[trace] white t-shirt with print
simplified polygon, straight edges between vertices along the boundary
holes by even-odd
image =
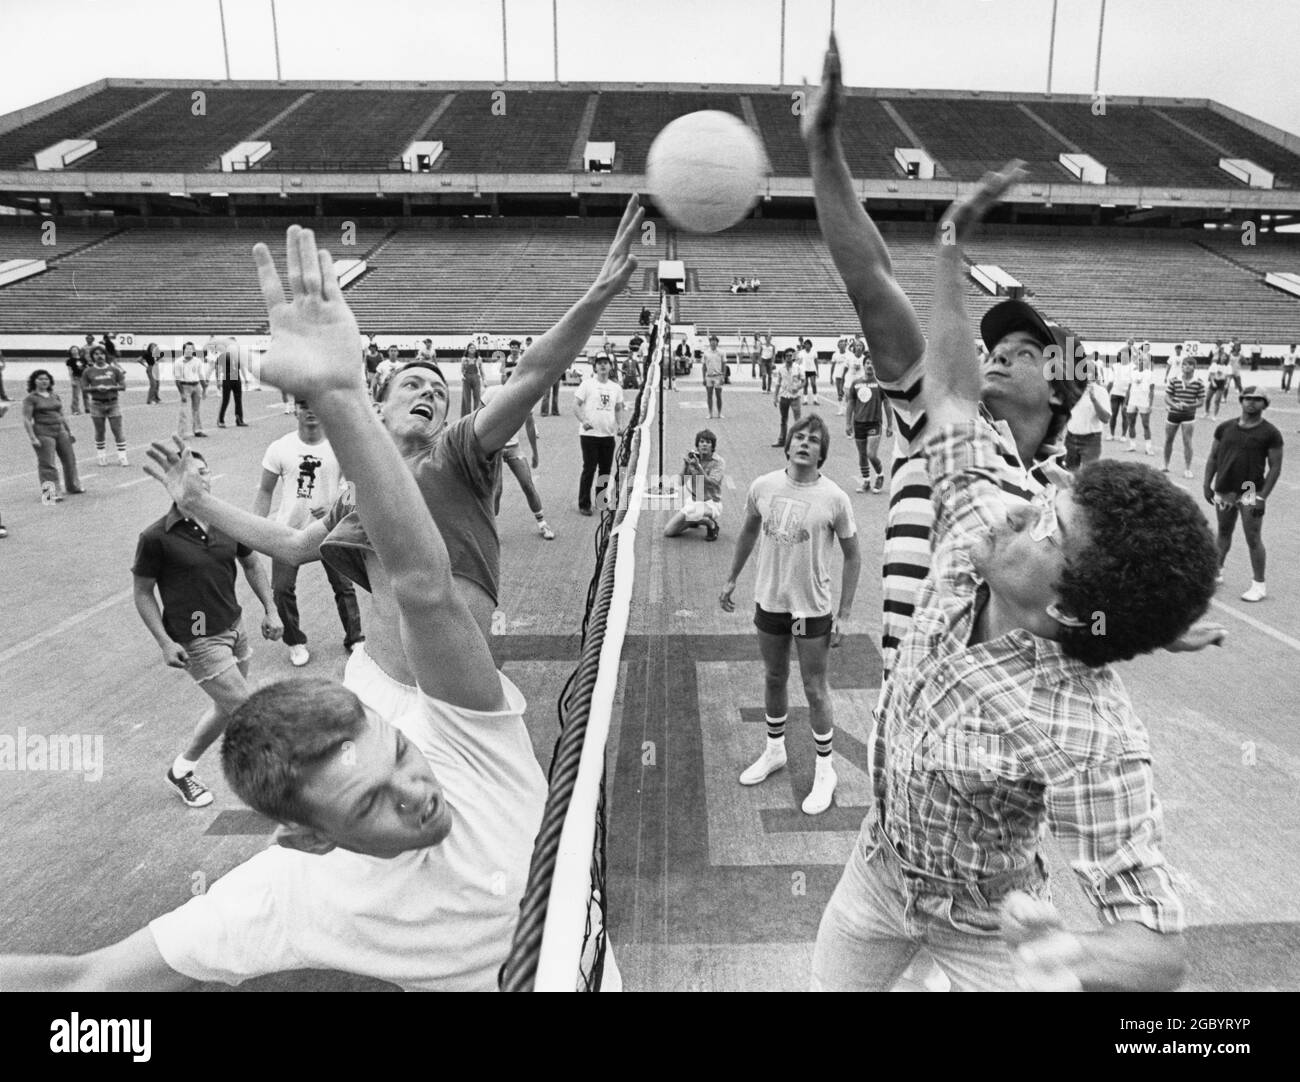
[[[587,379],[575,392],[575,401],[584,407],[586,420],[593,427],[586,431],[579,422],[579,434],[590,436],[614,436],[618,435],[617,407],[624,402],[623,389],[610,378],[602,384],[593,377]]]
[[[824,476],[806,483],[792,481],[784,469],[758,477],[747,492],[746,517],[757,514],[762,520],[755,588],[755,602],[769,613],[789,613],[797,619],[823,616],[832,613],[831,571],[836,538],[846,539],[855,535],[856,529],[851,502],[842,489]]]
[[[399,729],[431,763],[453,815],[451,831],[441,844],[383,859],[335,849],[321,856],[273,846],[230,871],[203,894],[149,924],[160,954],[171,969],[197,980],[237,984],[251,977],[297,969],[330,969],[386,980],[410,991],[495,991],[498,970],[509,951],[546,794],[546,783],[522,719],[527,703],[505,675],[500,676],[507,709],[497,712],[471,711],[432,699],[384,674],[361,650],[350,657],[344,683],[366,704]]]
[[[262,463],[263,469],[278,475],[281,480],[281,498],[276,520],[297,530],[310,523],[315,517],[312,512],[326,513],[336,500],[343,480],[339,463],[328,441],[323,439],[319,443],[309,444],[302,440],[296,430],[274,441],[268,446]]]

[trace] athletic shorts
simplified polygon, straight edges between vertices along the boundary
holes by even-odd
[[[716,501],[690,501],[683,505],[682,512],[687,522],[692,524],[700,522],[707,518],[717,521],[721,518],[722,510],[720,502]]]
[[[723,386],[724,382],[724,376],[719,375],[717,376],[708,376],[704,377],[704,384],[706,388],[719,388]]]
[[[1225,493],[1221,492],[1214,492],[1214,503],[1217,510],[1224,511],[1235,508],[1253,511],[1257,517],[1262,517],[1265,512],[1266,504],[1258,503],[1252,494],[1248,497],[1245,491],[1230,491]]]
[[[225,631],[209,636],[198,638],[183,644],[189,658],[187,670],[196,683],[202,684],[219,676],[236,664],[247,661],[251,658],[252,650],[242,628],[242,623],[238,623]]]
[[[1168,424],[1179,424],[1193,422],[1197,419],[1195,412],[1179,411],[1171,411],[1166,418]]]
[[[853,434],[854,438],[860,440],[865,440],[880,435],[881,430],[878,424],[873,425],[859,426],[855,424]]]
[[[768,634],[779,636],[790,636],[808,639],[818,639],[828,635],[832,632],[833,617],[830,613],[822,616],[796,618],[790,613],[772,613],[755,604],[754,626],[759,630]]]
[[[97,401],[92,399],[90,403],[90,417],[95,418],[112,418],[122,416],[120,402],[116,399],[110,402]]]

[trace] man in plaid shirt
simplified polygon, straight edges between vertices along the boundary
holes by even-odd
[[[1170,644],[1204,612],[1213,593],[1216,558],[1213,538],[1192,498],[1143,465],[1109,460],[1091,464],[1029,502],[1009,498],[998,484],[999,446],[980,416],[981,372],[971,351],[963,298],[964,265],[958,243],[1022,174],[1014,168],[986,179],[970,201],[953,207],[942,227],[924,390],[930,433],[924,445],[935,508],[931,564],[885,691],[873,741],[874,807],[823,918],[812,966],[815,989],[887,989],[925,947],[958,989],[1170,989],[1182,981],[1182,910],[1160,851],[1163,815],[1153,789],[1147,736],[1111,663]],[[1038,841],[1044,824],[1058,835],[1105,926],[1098,933],[1068,934],[1051,902]],[[1173,550],[1177,559],[1153,567],[1146,554]]]

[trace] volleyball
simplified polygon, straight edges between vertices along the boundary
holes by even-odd
[[[757,200],[759,184],[766,171],[766,155],[756,135],[742,120],[726,112],[707,110],[685,115],[664,126],[650,147],[646,168],[648,189],[662,212],[679,228],[698,233],[717,233],[741,221]]]

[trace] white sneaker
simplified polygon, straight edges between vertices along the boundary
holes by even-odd
[[[1222,571],[1220,571],[1215,580],[1216,584],[1223,584],[1225,580],[1224,579],[1224,575]]]
[[[845,410],[843,405],[837,406],[837,415],[841,415],[841,416],[845,414]]]
[[[758,759],[740,775],[740,783],[744,785],[755,785],[760,783],[776,771],[786,766],[787,762],[787,756],[783,742],[778,745],[768,744],[763,753]]]
[[[868,483],[866,478],[859,477],[856,486],[855,491],[859,493],[866,491]]]
[[[1152,456],[1154,453],[1152,445],[1150,441],[1145,442],[1145,451],[1144,453],[1148,456]]]
[[[126,452],[122,451],[117,451],[117,457],[118,465],[121,467],[129,467],[129,461]]]
[[[1194,478],[1194,472],[1190,469],[1185,469],[1183,475],[1185,479],[1190,479]]]
[[[1249,602],[1257,602],[1266,599],[1266,588],[1264,583],[1256,581],[1252,581],[1250,588],[1241,596],[1241,600]]]
[[[821,814],[829,808],[837,782],[837,776],[829,763],[823,770],[819,761],[818,767],[816,771],[812,790],[802,804],[802,809],[805,814],[814,815]]]
[[[106,451],[100,449],[97,453],[97,462],[99,466],[107,466],[108,463]]]
[[[285,404],[283,411],[284,415],[292,415],[295,411],[293,405],[289,404]]]
[[[306,646],[301,644],[290,646],[289,653],[291,664],[296,667],[301,667],[306,665],[310,659],[310,655]]]
[[[546,522],[542,521],[538,527],[538,532],[541,538],[548,541],[554,540],[556,535]]]
[[[1131,453],[1136,451],[1136,446],[1134,441],[1130,439],[1128,442],[1127,450]]]

